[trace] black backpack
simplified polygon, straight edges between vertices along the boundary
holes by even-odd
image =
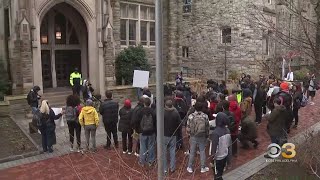
[[[36,126],[36,127],[40,128],[41,126],[46,125],[46,124],[49,119],[49,115],[42,113],[41,113],[39,109],[34,112],[32,121]]]
[[[228,129],[231,131],[229,132],[234,132],[236,129],[236,124],[234,114],[230,112],[226,113],[225,113],[228,117],[228,123],[227,121],[228,125]]]
[[[33,91],[29,91],[28,96],[27,94],[27,99],[28,105],[31,105],[31,100]]]
[[[151,113],[149,114],[144,114],[143,116],[140,124],[142,132],[147,132],[154,131],[154,124],[152,115]]]
[[[183,101],[185,100],[176,100],[174,106],[177,110],[179,114],[181,118],[183,118],[185,117],[181,117],[181,116],[185,116],[187,114],[188,108],[186,104],[187,103]]]

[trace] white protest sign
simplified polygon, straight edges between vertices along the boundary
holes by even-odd
[[[141,88],[148,87],[149,77],[149,71],[134,70],[133,83],[133,87]]]
[[[64,126],[64,120],[61,116],[58,120],[55,120],[55,124],[62,127]],[[62,113],[62,108],[52,108],[53,112],[54,110],[55,115],[57,115],[61,113]]]

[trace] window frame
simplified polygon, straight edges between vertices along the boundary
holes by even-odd
[[[272,0],[267,0],[268,4],[271,5],[272,5]]]
[[[225,26],[221,28],[220,31],[221,43],[224,44],[231,44],[232,42],[232,28],[229,26]],[[223,31],[226,29],[230,29],[230,42],[224,42],[225,36],[223,35]]]
[[[140,44],[145,47],[155,47],[155,41],[151,41],[151,36],[150,31],[151,23],[155,23],[155,11],[154,14],[154,19],[151,19],[151,9],[155,10],[155,6],[151,5],[137,3],[125,2],[121,1],[120,4],[120,43],[122,47],[135,46],[139,45]],[[129,42],[134,40],[129,40],[129,21],[134,21],[132,20],[136,21],[136,28],[135,33],[136,31],[135,43],[133,44],[129,44],[131,43]],[[130,18],[129,15],[129,6],[132,5],[137,6],[137,18]],[[141,26],[142,22],[146,22],[146,41],[142,41],[145,43],[143,45],[142,43],[141,36],[142,38],[141,30]],[[125,21],[126,23],[126,40],[121,39],[121,21]],[[146,13],[147,19],[143,19],[141,16],[141,7],[146,7]],[[126,6],[126,11],[127,17],[121,17],[121,13],[122,9],[121,9],[123,5]],[[125,42],[125,44],[124,45],[124,40]]]
[[[185,58],[189,58],[190,54],[189,47],[187,46],[182,46],[182,57]]]

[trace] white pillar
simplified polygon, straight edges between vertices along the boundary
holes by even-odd
[[[98,48],[96,24],[96,20],[94,18],[92,21],[87,23],[88,33],[88,54],[89,74],[89,78],[92,84],[93,88],[97,90],[98,92],[96,93],[100,93],[99,72],[99,60],[97,55],[98,53]]]
[[[43,86],[42,73],[42,69],[41,52],[40,33],[40,25],[39,18],[36,14],[34,24],[35,27],[34,32],[34,36],[38,38],[34,38],[33,42],[32,43],[32,47],[33,55],[32,53],[33,59],[33,84],[34,86],[37,85],[41,88],[42,91],[40,92],[43,92]]]

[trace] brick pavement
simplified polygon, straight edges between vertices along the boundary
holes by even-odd
[[[157,171],[156,170],[156,166],[141,168],[137,163],[137,158],[132,155],[123,155],[121,149],[117,150],[111,150],[107,151],[101,148],[94,154],[86,154],[82,155],[79,153],[68,154],[68,150],[69,146],[63,146],[63,143],[58,143],[61,144],[61,149],[56,150],[54,154],[41,154],[41,155],[16,161],[0,164],[0,179],[84,179],[155,179]],[[262,123],[258,128],[258,139],[260,143],[259,147],[256,149],[243,150],[239,148],[239,153],[238,157],[233,159],[232,170],[237,168],[262,154],[266,151],[266,147],[271,143],[266,132],[266,126],[267,122],[264,119]],[[200,174],[199,163],[199,156],[195,162],[196,166],[194,174],[188,174],[186,171],[186,164],[188,159],[181,150],[177,154],[177,169],[175,173],[167,177],[167,179],[212,179],[212,172]],[[298,128],[291,131],[289,135],[291,137],[320,121],[319,106],[308,106],[300,110],[300,120]],[[100,128],[101,134],[98,135],[98,144],[103,145],[105,138],[105,133]],[[316,104],[320,104],[320,98],[316,97]],[[66,139],[64,145],[68,144]]]

